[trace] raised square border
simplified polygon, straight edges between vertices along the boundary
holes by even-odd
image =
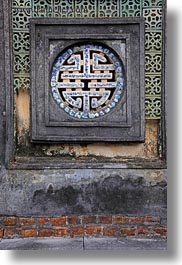
[[[119,18],[87,19],[65,19],[43,18],[34,18],[30,20],[31,36],[31,54],[32,72],[31,76],[32,82],[32,86],[31,95],[32,99],[31,120],[32,142],[61,142],[59,143],[70,142],[80,143],[85,142],[126,142],[130,141],[131,142],[135,141],[144,142],[145,129],[144,126],[145,122],[144,99],[145,98],[144,83],[144,18],[139,17],[135,18],[129,18]],[[40,120],[37,119],[37,105],[35,92],[37,83],[36,76],[36,38],[36,28],[39,28],[40,32],[40,41],[47,43],[46,32],[46,25],[49,32],[53,26],[58,28],[57,38],[70,39],[80,38],[79,33],[74,33],[74,37],[69,33],[64,37],[62,33],[61,36],[59,32],[63,26],[67,27],[73,24],[76,28],[89,26],[92,27],[92,33],[84,34],[86,35],[81,37],[84,39],[92,39],[97,40],[101,38],[99,35],[102,31],[102,27],[108,24],[108,27],[112,27],[112,32],[106,33],[102,36],[106,40],[111,38],[114,39],[122,39],[123,37],[122,26],[130,27],[134,26],[138,26],[138,32],[140,37],[139,50],[139,66],[140,70],[138,94],[139,92],[138,113],[140,116],[140,126],[137,130],[137,135],[131,135],[127,133],[127,126],[129,129],[130,124],[115,124],[117,125],[107,123],[103,124],[99,121],[95,122],[94,126],[101,127],[105,131],[104,127],[111,128],[115,127],[118,132],[109,137],[97,135],[97,132],[90,136],[79,135],[78,125],[80,128],[80,122],[76,122],[70,128],[76,127],[75,128],[76,135],[71,138],[67,134],[64,136],[67,127],[71,125],[67,122],[63,130],[63,135],[58,136],[50,134],[46,135],[39,133],[43,129],[47,132],[46,126],[42,126],[43,123],[39,124]],[[121,27],[120,32],[122,32],[121,34],[115,33],[114,26]],[[87,131],[88,127],[92,126],[83,122]],[[135,125],[131,126],[131,132],[137,126]],[[131,107],[130,98],[127,105]],[[130,117],[128,109],[127,113],[130,123]],[[129,66],[127,70],[129,74],[131,70]],[[121,128],[121,136],[119,134],[119,128]],[[41,69],[45,69],[43,65]],[[136,124],[136,120],[134,120],[134,124]],[[130,90],[130,83],[128,86]],[[126,34],[124,30],[124,35]]]

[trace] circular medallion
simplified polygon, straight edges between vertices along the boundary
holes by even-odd
[[[122,62],[116,53],[107,46],[98,44],[92,45],[88,44],[77,45],[70,47],[61,54],[59,56],[53,65],[51,77],[51,88],[53,97],[59,106],[72,117],[79,119],[93,119],[98,118],[107,114],[116,106],[122,96],[124,82]]]

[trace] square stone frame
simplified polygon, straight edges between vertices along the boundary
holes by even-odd
[[[26,157],[24,158],[15,156],[16,146],[14,132],[14,99],[13,76],[13,67],[12,60],[13,56],[12,51],[12,34],[10,10],[11,10],[11,0],[0,0],[2,8],[2,12],[3,20],[0,21],[0,26],[4,30],[0,32],[4,41],[4,47],[0,51],[0,57],[4,63],[4,73],[0,77],[2,84],[0,91],[1,96],[0,100],[2,113],[0,113],[1,117],[0,122],[1,127],[6,121],[5,132],[5,137],[1,137],[0,140],[1,150],[5,150],[1,160],[7,169],[36,169],[34,170],[43,169],[83,169],[87,168],[98,169],[118,169],[126,168],[137,169],[165,169],[167,166],[166,162],[167,160],[166,153],[167,155],[166,140],[166,89],[165,91],[166,83],[166,38],[167,40],[166,31],[166,0],[163,6],[164,11],[163,24],[164,26],[162,35],[163,33],[162,66],[162,111],[160,133],[160,143],[162,148],[161,152],[161,156],[153,160],[143,159],[126,159],[122,162],[116,159],[112,161],[104,158],[100,161],[91,160],[87,161],[80,159],[76,161],[72,161],[62,157],[61,162],[59,157],[57,160],[56,158],[50,159],[50,157]],[[4,99],[6,100],[4,105]]]
[[[35,18],[30,20],[31,38],[31,138],[32,142],[38,142],[49,143],[53,142],[64,143],[82,143],[105,142],[144,142],[145,136],[145,108],[144,71],[145,66],[144,47],[144,18],[129,18],[77,19],[79,18],[71,19]],[[121,99],[116,107],[107,115],[96,120],[86,121],[82,121],[69,117],[70,121],[63,121],[67,120],[67,116],[62,109],[58,107],[52,99],[49,103],[50,97],[48,94],[50,87],[49,79],[50,75],[49,64],[52,58],[50,54],[50,44],[52,40],[58,44],[64,44],[64,49],[68,46],[79,41],[84,42],[90,40],[104,43],[115,49],[111,46],[113,41],[125,41],[126,59],[126,99],[126,108],[125,117],[126,121],[123,120],[123,116],[119,114],[122,102]],[[50,111],[54,119],[58,116],[61,121],[52,125],[45,121],[49,112]],[[54,112],[50,110],[55,107]]]

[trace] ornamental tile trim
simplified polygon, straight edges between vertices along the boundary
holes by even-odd
[[[146,97],[151,96],[153,97],[158,96],[160,97],[161,95],[162,76],[160,75],[146,75],[145,78],[145,85],[146,93]]]
[[[147,119],[160,119],[161,117],[161,98],[159,97],[146,97],[145,102],[145,110]]]
[[[12,0],[12,7],[15,8],[22,8],[20,7],[25,8],[31,8],[32,4],[31,2],[33,1],[30,0]]]
[[[120,11],[119,0],[112,0],[114,1],[106,0],[98,0],[98,17],[119,17]]]
[[[138,0],[120,0],[120,16],[123,17],[129,17],[142,16],[142,1]]]
[[[153,74],[160,75],[162,70],[162,57],[161,53],[146,53],[145,56],[145,73],[148,74]]]
[[[29,32],[26,32],[14,31],[13,36],[13,46],[14,54],[16,53],[20,54],[21,52],[21,54],[25,53],[29,54],[30,46],[30,36]]]
[[[54,0],[53,12],[53,16],[56,18],[74,18],[75,16],[75,1],[69,0]]]
[[[30,88],[30,77],[22,76],[14,76],[14,90],[15,92],[20,89],[25,89],[29,90]]]
[[[145,31],[145,51],[148,52],[157,52],[157,53],[162,51],[162,31],[155,31],[149,30],[151,31]]]
[[[156,7],[162,7],[163,3],[163,0],[143,0],[143,8]]]
[[[143,9],[143,15],[145,18],[145,28],[148,29],[154,29],[161,30],[162,28],[162,8],[145,8],[147,9]]]
[[[27,31],[28,33],[29,29],[29,20],[31,17],[31,9],[29,8],[13,8],[12,11],[12,26],[13,30],[20,31]]]
[[[15,54],[14,57],[14,73],[19,74],[24,74],[22,73],[29,74],[30,72],[30,58],[29,54]]]
[[[91,0],[75,0],[75,6],[73,6],[73,9],[75,13],[75,17],[79,18],[84,17],[97,17],[97,10],[99,3],[98,5],[97,1]],[[112,1],[113,2],[116,0]]]

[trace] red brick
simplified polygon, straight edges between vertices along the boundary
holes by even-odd
[[[42,217],[44,218],[40,217],[42,218],[37,218],[37,222],[43,224],[43,223],[47,223],[50,222],[50,218],[48,218]]]
[[[82,227],[71,227],[70,230],[70,236],[72,237],[76,235],[83,235],[84,233],[84,228]]]
[[[28,237],[36,237],[37,235],[37,229],[24,229],[21,231],[21,235],[23,238]]]
[[[151,227],[141,226],[137,228],[138,234],[139,235],[147,235],[151,234],[152,230]]]
[[[3,230],[3,229],[0,229],[0,238],[3,238],[3,233],[4,235]]]
[[[85,224],[95,224],[96,222],[96,216],[83,216],[82,219],[82,223]]]
[[[68,232],[67,228],[59,228],[61,229],[55,228],[57,229],[53,229],[53,231],[52,235],[56,237],[63,237],[67,235],[67,230]]]
[[[137,230],[133,227],[122,227],[124,228],[120,228],[122,229],[120,230],[122,235],[130,236],[134,236],[136,231]]]
[[[112,224],[112,216],[100,216],[99,219],[98,223],[105,224]]]
[[[79,217],[75,216],[69,216],[68,219],[68,224],[73,225],[81,224],[81,219]]]
[[[145,218],[145,222],[150,223],[156,222],[154,223],[160,223],[160,219],[161,218],[157,217],[146,216]]]
[[[40,228],[38,231],[38,236],[43,237],[49,237],[53,235],[53,229],[49,228]]]
[[[103,235],[110,236],[115,236],[118,231],[119,230],[115,227],[107,227],[103,229]]]
[[[153,227],[153,231],[158,234],[162,235],[166,235],[167,233],[167,228],[165,227]]]
[[[64,216],[60,217],[50,218],[50,220],[53,226],[62,226],[66,225],[66,216]]]
[[[3,223],[4,226],[16,226],[17,222],[17,218],[15,217],[6,217],[8,218],[4,218]]]
[[[18,237],[20,233],[19,234],[19,229],[17,228],[8,228],[4,229],[4,237],[7,238],[11,238]]]
[[[94,226],[92,227],[86,227],[85,230],[86,234],[89,235],[100,235],[101,233],[101,227],[99,226]]]
[[[131,217],[130,219],[131,223],[144,223],[145,219],[145,217]]]
[[[113,219],[114,223],[115,224],[125,224],[129,222],[129,218],[125,216],[114,216],[114,221]]]
[[[36,224],[36,219],[35,218],[27,217],[20,217],[19,220],[20,225],[23,226],[31,226]]]

